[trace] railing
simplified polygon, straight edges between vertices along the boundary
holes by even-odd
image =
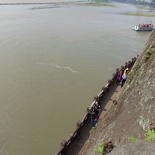
[[[87,123],[88,125],[89,119],[90,121],[90,116],[88,110],[87,111],[82,120],[77,122],[75,131],[73,132],[67,140],[62,140],[61,144],[61,148],[60,149],[57,153],[54,154],[56,155],[65,155],[71,146],[76,140],[80,138],[81,132],[83,128]],[[101,91],[96,97],[95,95],[94,100],[93,102],[89,108],[90,109],[92,109],[95,105],[96,102],[100,102],[100,101],[107,92],[109,89],[114,83],[117,76],[117,74],[119,70],[118,68],[117,68],[115,73],[113,73],[112,78],[113,79],[108,80],[108,82],[104,87],[103,86]],[[125,66],[121,66],[120,70],[121,69],[123,70],[128,67],[129,68],[131,69],[137,59],[135,56],[133,59],[132,57],[132,60],[125,63]],[[137,56],[138,58],[138,55]]]

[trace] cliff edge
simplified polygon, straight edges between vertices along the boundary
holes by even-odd
[[[155,129],[155,31],[153,31],[149,39],[130,72],[127,80],[122,90],[118,95],[115,103],[103,118],[99,122],[97,126],[93,130],[88,140],[78,155],[94,155],[99,154],[99,150],[102,143],[104,146],[107,141],[110,141],[114,148],[110,154],[113,155],[114,150],[122,147],[125,145],[129,145],[130,147],[134,146],[138,146],[137,142],[132,143],[132,139],[142,140],[141,145],[148,146],[149,144],[155,147],[155,143],[149,143],[144,140],[149,129]],[[146,155],[151,155],[151,150],[150,148],[150,153],[146,151]],[[136,152],[131,154],[137,155]]]

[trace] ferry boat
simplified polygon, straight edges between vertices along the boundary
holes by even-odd
[[[142,24],[136,25],[136,26],[132,28],[132,30],[139,31],[150,31],[154,30],[153,26],[150,22],[150,24]]]

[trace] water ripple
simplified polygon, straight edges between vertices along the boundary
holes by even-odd
[[[34,63],[40,65],[45,65],[54,66],[56,68],[61,69],[65,69],[70,71],[74,73],[76,73],[78,72],[69,67],[56,65],[57,64],[50,64],[38,63]]]

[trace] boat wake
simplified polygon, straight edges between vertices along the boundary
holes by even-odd
[[[59,69],[66,69],[74,73],[78,72],[69,67],[64,67],[57,65],[53,64],[49,64]]]
[[[40,65],[45,65],[52,66],[59,69],[64,69],[65,71],[65,69],[70,71],[74,73],[76,73],[78,72],[69,67],[65,67],[54,64],[50,64],[38,63],[34,63]]]

